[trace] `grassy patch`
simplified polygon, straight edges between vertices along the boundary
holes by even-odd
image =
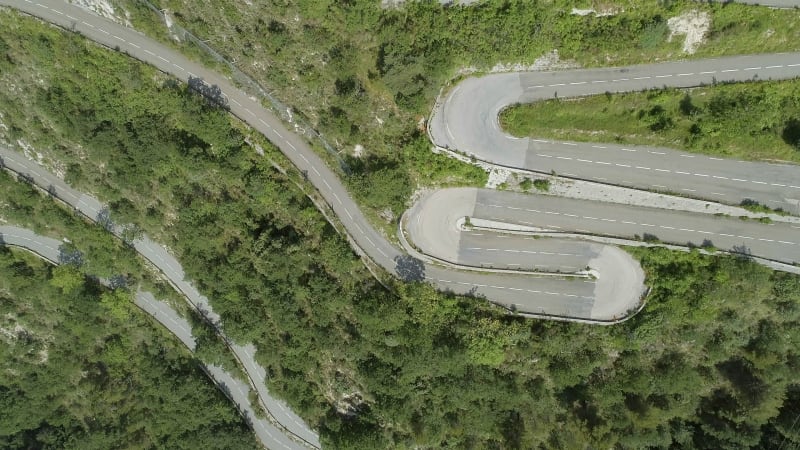
[[[536,189],[540,191],[545,192],[549,191],[550,187],[550,181],[546,179],[538,179],[534,180],[533,184]]]
[[[785,211],[781,208],[772,208],[755,201],[748,199],[746,199],[741,202],[739,206],[756,213],[768,213],[783,215],[789,215],[790,213]]]
[[[550,100],[507,108],[500,117],[504,128],[515,135],[545,137],[592,142],[613,142],[662,146],[701,153],[748,160],[781,161],[800,162],[800,80],[786,80],[727,84],[691,89],[659,89],[643,92],[601,95],[567,100]]]
[[[534,188],[539,191],[544,192],[549,191],[550,187],[550,181],[546,179],[532,179],[528,177],[524,177],[519,183],[518,186],[523,192],[527,192]]]

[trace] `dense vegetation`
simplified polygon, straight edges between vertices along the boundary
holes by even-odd
[[[469,7],[442,6],[436,1],[409,1],[400,8],[380,9],[381,0],[273,0],[245,3],[229,0],[150,0],[160,8],[167,8],[175,19],[241,67],[319,129],[336,148],[349,155],[357,144],[366,149],[361,159],[349,158],[354,175],[346,180],[363,205],[376,209],[391,208],[397,217],[416,184],[485,183],[485,176],[470,166],[432,157],[428,140],[418,131],[420,119],[428,114],[441,87],[462,69],[488,70],[498,63],[527,65],[557,49],[561,59],[585,66],[608,66],[682,58],[682,34],[669,41],[668,19],[694,9],[708,12],[712,21],[707,40],[694,56],[800,50],[800,11],[780,10],[721,2],[619,0],[612,2],[485,0]],[[131,12],[134,25],[171,43],[162,22],[137,0],[116,0]],[[572,15],[572,7],[594,7],[610,15]]]
[[[776,160],[800,162],[800,80],[770,81],[728,84],[692,89],[657,89],[644,92],[602,95],[568,100],[550,100],[508,108],[501,116],[501,122],[507,131],[519,136],[533,136],[597,142],[614,142],[663,146],[729,157],[754,160]]]
[[[126,442],[122,417],[104,417],[105,421],[86,424],[84,417],[103,413],[74,400],[70,405],[58,403],[34,416],[17,404],[6,410],[20,414],[15,423],[0,422],[0,438],[9,440],[2,448],[32,447],[68,448],[84,442],[91,449],[95,439],[99,448],[119,447],[154,442],[172,447],[174,437],[161,436],[177,434],[187,445],[174,441],[175,448],[195,448],[192,443],[203,443],[204,434],[194,441],[181,433],[196,433],[191,427],[203,427],[221,435],[219,442],[231,441],[232,448],[257,446],[248,436],[228,438],[250,432],[226,398],[214,393],[216,386],[201,372],[197,359],[191,358],[177,340],[132,304],[130,291],[140,288],[153,292],[189,319],[197,342],[196,354],[204,363],[222,366],[240,378],[235,361],[210,327],[192,313],[168,284],[146,269],[133,250],[98,226],[92,224],[28,184],[2,171],[0,175],[0,190],[3,194],[0,206],[0,221],[21,226],[55,238],[69,238],[64,247],[65,254],[80,254],[79,258],[69,258],[74,264],[48,270],[38,260],[16,256],[1,246],[0,251],[9,258],[7,269],[15,269],[16,279],[9,278],[0,290],[5,295],[0,306],[7,314],[0,323],[16,343],[21,338],[26,344],[22,346],[10,345],[3,357],[8,365],[32,361],[33,349],[49,348],[58,354],[49,358],[53,366],[45,369],[49,375],[45,378],[36,367],[31,367],[22,384],[13,378],[0,379],[0,389],[9,389],[8,405],[29,397],[35,400],[30,410],[40,407],[42,388],[49,397],[60,391],[66,397],[88,388],[96,394],[102,407],[113,400],[113,407],[134,415],[137,422],[124,425],[146,429]],[[135,374],[125,387],[95,376],[90,382],[77,379],[50,379],[51,373],[59,373],[61,358],[76,358],[73,365],[65,366],[64,378],[70,378],[70,368],[79,367],[109,372],[105,365],[115,364],[114,369]],[[166,377],[170,383],[182,383],[181,377],[187,377],[188,388],[198,391],[190,397],[181,389],[159,395],[158,389],[172,390],[172,384],[150,384],[144,389],[140,377]],[[151,408],[150,401],[178,402],[168,417],[142,415],[141,410]],[[123,288],[110,292],[92,280],[98,276],[115,280]],[[142,352],[141,359],[131,359],[127,365],[120,365],[118,352],[122,350]],[[34,285],[38,282],[35,270],[39,270],[52,287],[23,286],[24,276]],[[18,286],[22,286],[25,294],[38,296],[34,301],[20,301]],[[26,334],[15,337],[17,322],[25,326]],[[194,412],[195,405],[203,405],[212,410]],[[186,416],[189,425],[177,423],[179,415]],[[85,349],[76,347],[91,341],[98,344]],[[113,434],[113,438],[94,435],[98,433]],[[165,366],[160,360],[163,356],[170,362]],[[161,421],[150,425],[149,420]],[[28,333],[35,328],[36,335]]]
[[[205,375],[197,362],[180,343],[143,313],[132,310],[124,294],[108,291],[70,266],[53,267],[26,253],[0,247],[0,420],[0,448],[98,449],[121,448],[239,448],[259,448],[248,427],[228,400]],[[121,305],[125,312],[123,316],[115,313]]]
[[[133,249],[114,237],[101,226],[93,224],[64,205],[44,195],[42,191],[23,180],[18,181],[6,171],[0,171],[0,190],[3,194],[0,206],[0,221],[33,230],[39,234],[59,239],[68,238],[64,248],[65,254],[80,255],[72,260],[81,262],[75,266],[83,276],[122,280],[131,290],[137,288],[153,293],[158,298],[168,303],[192,324],[192,332],[196,339],[195,355],[205,363],[221,366],[244,381],[244,375],[240,373],[235,360],[211,325],[205,322],[168,283],[139,257]],[[124,315],[136,310],[122,304],[128,302],[117,302],[118,312]],[[73,275],[73,280],[79,273],[61,272],[66,275]]]
[[[0,36],[7,48],[1,83],[37,76],[39,83],[16,83],[18,90],[0,89],[1,108],[12,139],[33,143],[46,159],[63,162],[68,180],[107,199],[114,210],[169,245],[223,317],[224,327],[238,338],[255,340],[262,363],[269,369],[271,387],[321,430],[324,444],[337,448],[433,447],[438,448],[653,448],[688,447],[713,449],[731,447],[772,448],[800,444],[800,389],[795,374],[800,367],[800,277],[772,272],[747,260],[638,249],[653,289],[644,311],[620,326],[602,327],[528,320],[499,314],[482,302],[439,293],[424,285],[398,285],[393,293],[381,288],[295,185],[302,177],[276,171],[267,160],[287,164],[273,147],[181,86],[137,63],[15,15],[0,13]],[[258,144],[266,156],[258,157],[252,147]]]

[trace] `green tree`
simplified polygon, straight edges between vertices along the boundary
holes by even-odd
[[[75,267],[71,265],[60,265],[52,269],[52,277],[49,282],[54,286],[60,289],[62,293],[69,295],[76,293],[83,287],[85,282],[84,275]]]
[[[132,297],[130,292],[124,289],[115,289],[115,290],[103,292],[100,297],[100,302],[108,311],[113,317],[119,320],[125,320],[131,315],[131,307]]]

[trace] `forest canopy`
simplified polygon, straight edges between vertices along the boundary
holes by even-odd
[[[800,443],[800,386],[795,375],[800,367],[800,277],[774,272],[746,260],[656,249],[631,249],[644,265],[652,290],[644,311],[622,325],[606,327],[528,320],[503,314],[479,300],[441,293],[424,284],[402,284],[389,291],[380,286],[307,198],[301,176],[276,170],[271,162],[289,167],[278,151],[247,128],[178,83],[130,59],[15,14],[0,14],[0,34],[6,53],[0,84],[17,83],[17,90],[0,89],[0,109],[13,137],[32,144],[53,165],[66,168],[67,180],[107,201],[113,211],[170,247],[222,317],[226,329],[237,340],[254,340],[261,363],[269,370],[271,390],[284,397],[308,421],[320,430],[324,444],[333,448],[677,448],[773,448]],[[10,80],[30,80],[34,75],[43,81],[22,83]]]
[[[104,449],[113,448],[173,448],[177,449],[222,448],[230,449],[259,448],[250,430],[235,408],[202,371],[199,364],[180,343],[143,313],[135,310],[124,294],[109,291],[71,266],[52,266],[27,253],[0,246],[0,436],[0,448]],[[120,294],[124,315],[115,314],[114,302]]]

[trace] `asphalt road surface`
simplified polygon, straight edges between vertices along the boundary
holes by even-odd
[[[473,217],[526,226],[532,226],[558,233],[573,233],[602,236],[608,236],[634,240],[648,236],[670,244],[699,247],[708,245],[720,250],[754,256],[789,264],[800,263],[800,226],[783,222],[761,223],[755,219],[744,220],[738,217],[729,217],[706,214],[579,200],[564,202],[561,198],[552,196],[503,193],[492,190],[479,190]]]
[[[19,247],[30,251],[48,261],[54,264],[58,264],[59,260],[59,248],[62,242],[56,239],[37,235],[32,231],[23,228],[12,226],[0,226],[0,244]]]
[[[188,348],[193,352],[196,350],[196,341],[192,333],[192,328],[190,323],[173,309],[167,303],[157,299],[150,292],[142,291],[137,291],[134,298],[134,303],[141,309],[149,314],[153,317],[174,335]]]
[[[728,252],[758,257],[787,264],[800,263],[800,225],[782,222],[762,223],[757,220],[697,213],[579,200],[565,202],[556,196],[518,194],[486,189],[454,188],[440,190],[424,198],[406,226],[410,238],[424,253],[436,255],[450,262],[467,266],[569,272],[577,272],[589,267],[606,275],[605,269],[594,262],[598,252],[597,244],[558,238],[562,234],[612,237],[629,240],[657,240],[664,243],[689,247],[711,247]],[[441,220],[440,210],[447,204],[467,205],[457,217]],[[529,229],[528,233],[491,232],[481,228],[490,228],[492,223],[516,225],[518,230]],[[468,216],[473,224],[488,224],[471,230],[456,226],[457,219]]]
[[[505,304],[519,311],[535,314],[551,314],[555,311],[565,316],[612,321],[623,316],[628,311],[636,308],[643,293],[644,275],[637,261],[620,249],[596,243],[557,239],[542,240],[516,235],[483,230],[464,231],[460,224],[466,216],[474,223],[482,219],[492,220],[492,216],[479,214],[483,197],[490,192],[501,198],[507,193],[469,188],[455,188],[435,191],[424,196],[405,216],[402,225],[408,240],[422,253],[447,264],[500,271],[492,274],[496,279],[490,282],[511,294]],[[525,271],[565,273],[574,275],[568,278],[541,275],[535,278],[530,274],[526,277],[513,272]],[[459,275],[472,278],[487,276],[474,272],[460,272]]]
[[[504,166],[560,175],[568,177],[644,189],[665,191],[736,205],[747,198],[768,206],[800,212],[800,167],[795,165],[748,162],[688,153],[665,148],[609,144],[597,144],[512,137],[500,129],[498,116],[502,109],[514,104],[549,99],[601,94],[605,92],[625,92],[665,86],[688,87],[720,81],[783,79],[800,76],[800,53],[742,56],[627,67],[549,72],[505,73],[464,80],[449,92],[430,119],[430,134],[438,146],[474,155],[478,159]]]
[[[562,233],[612,237],[631,240],[651,238],[665,243],[692,247],[711,246],[719,250],[759,257],[788,264],[800,263],[800,226],[784,222],[762,223],[756,220],[618,204],[578,200],[565,202],[560,197],[499,192],[491,189],[454,188],[440,190],[424,199],[407,226],[411,240],[429,254],[435,254],[451,262],[469,266],[524,268],[555,272],[574,272],[584,269],[596,252],[582,243],[558,239],[539,240],[528,237],[523,238],[506,233],[486,233],[482,231],[463,231],[457,228],[454,220],[441,220],[440,208],[447,204],[472,205],[457,218],[469,216],[474,223],[479,219],[533,229],[539,234],[549,234],[556,238]]]

